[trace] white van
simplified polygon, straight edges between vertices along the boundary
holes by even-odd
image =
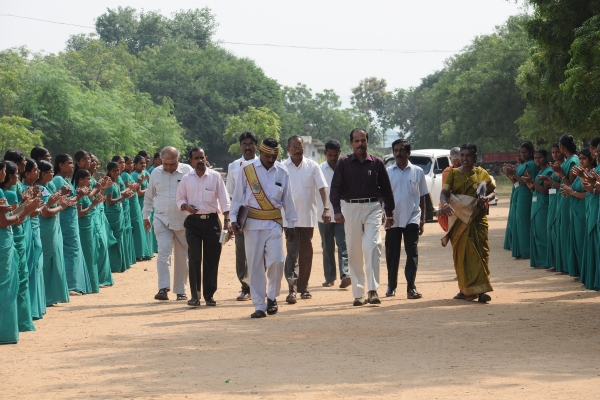
[[[411,163],[422,168],[424,172],[429,194],[426,198],[426,221],[432,221],[438,210],[440,193],[443,185],[442,178],[442,174],[443,170],[451,165],[450,158],[450,150],[436,149],[425,149],[421,150],[412,150],[409,159]],[[395,161],[393,154],[383,157],[386,167],[393,165]]]

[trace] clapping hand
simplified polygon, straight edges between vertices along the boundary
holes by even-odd
[[[110,187],[113,183],[110,177],[108,176],[103,176],[98,182],[99,186],[101,190],[105,190]]]
[[[78,187],[76,191],[77,197],[79,199],[80,199],[85,196],[89,195],[90,191],[90,189],[86,187]]]
[[[5,214],[9,212],[10,211],[10,207],[6,205],[6,200],[7,199],[4,198],[0,199],[0,213]]]
[[[557,160],[555,163],[550,163],[550,166],[553,171],[554,172],[558,175],[563,173],[561,172],[563,172],[560,164]]]
[[[572,189],[569,185],[562,184],[561,187],[562,193],[561,193],[563,197],[568,197],[572,195],[573,195],[574,191]]]
[[[92,202],[94,206],[99,204],[105,201],[105,196],[102,194],[98,194],[93,200]]]
[[[60,187],[58,191],[62,194],[60,195],[70,195],[71,193],[71,187],[68,185],[62,185],[64,186]]]
[[[595,185],[592,183],[587,181],[583,181],[582,184],[584,190],[590,193],[593,193]]]
[[[50,207],[59,202],[62,196],[59,192],[57,192],[49,196],[47,203],[46,202],[47,207]]]

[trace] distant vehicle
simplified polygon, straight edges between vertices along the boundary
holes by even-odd
[[[444,169],[451,165],[450,158],[450,150],[438,149],[424,149],[422,150],[412,150],[409,159],[411,163],[422,168],[424,172],[429,194],[426,198],[426,206],[425,215],[426,221],[432,221],[438,210],[440,193],[442,189],[442,173]],[[385,167],[392,166],[395,161],[393,154],[384,156]]]
[[[516,163],[518,154],[517,152],[497,152],[493,153],[484,153],[481,162],[482,166],[492,174],[495,175],[499,175],[502,169],[502,165],[505,163],[513,164]]]

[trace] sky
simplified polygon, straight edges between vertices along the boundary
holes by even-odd
[[[503,24],[509,16],[522,12],[519,5],[507,0],[334,0],[244,0],[173,0],[168,2],[152,0],[91,1],[43,0],[0,0],[0,49],[22,46],[37,52],[56,53],[62,51],[70,34],[91,33],[93,29],[35,21],[5,16],[6,14],[93,27],[96,18],[110,8],[130,6],[139,10],[159,10],[167,16],[176,10],[207,7],[214,13],[219,24],[215,38],[224,42],[334,48],[341,49],[387,49],[393,51],[346,51],[305,49],[242,45],[226,43],[221,45],[237,56],[253,59],[269,76],[287,87],[303,83],[317,92],[327,89],[335,89],[346,107],[350,105],[351,89],[366,77],[386,78],[389,89],[419,86],[421,78],[444,67],[444,60],[465,47],[478,35],[493,33],[496,26]]]

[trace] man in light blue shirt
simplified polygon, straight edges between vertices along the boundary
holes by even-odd
[[[395,296],[401,249],[401,244],[403,237],[406,256],[405,275],[407,282],[407,299],[418,299],[423,296],[416,290],[415,281],[418,264],[418,241],[423,232],[424,221],[425,197],[428,193],[428,190],[423,170],[409,161],[411,146],[409,142],[401,138],[393,142],[392,147],[396,163],[387,169],[391,184],[395,203],[394,216],[394,223],[391,228],[386,230],[385,246],[386,250],[386,260],[388,272],[388,286],[386,297]]]

